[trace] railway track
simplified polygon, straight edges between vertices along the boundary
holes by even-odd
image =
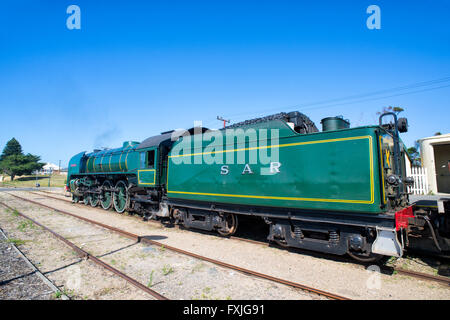
[[[35,220],[21,212],[0,201],[0,204],[7,208],[16,212],[17,214],[39,226],[50,233],[56,238],[60,240],[73,249],[80,257],[91,260],[98,265],[110,271],[116,275],[127,281],[127,282],[149,294],[159,300],[168,300],[167,298],[155,291],[151,289],[139,282],[123,273],[109,264],[108,264],[91,254],[76,245],[61,235]]]
[[[139,242],[156,246],[181,254],[214,264],[222,267],[240,272],[248,275],[267,280],[312,293],[334,300],[351,300],[349,298],[322,290],[284,279],[278,278],[273,276],[237,266],[190,252],[188,251],[171,246],[128,232],[124,230],[101,223],[60,209],[49,206],[33,200],[28,199],[9,193],[8,194],[18,199],[58,212],[107,229],[121,235]],[[50,197],[59,200],[66,201],[68,200],[59,199],[55,197]],[[83,254],[87,254],[84,250]],[[36,194],[41,196],[43,194]]]
[[[404,268],[396,267],[380,266],[383,271],[393,274],[395,272],[402,275],[413,277],[418,279],[436,282],[446,285],[450,286],[450,277],[437,276],[429,274],[419,272],[405,269]],[[238,240],[247,242],[255,244],[269,246],[268,242],[254,240],[242,238],[241,237],[231,236],[230,239]],[[72,201],[57,197],[48,195],[53,193],[45,191],[38,191],[41,192],[46,193],[46,195],[42,195],[42,194],[30,191],[30,193],[37,195],[44,196],[53,199],[66,202],[72,203]],[[156,223],[160,222],[150,220],[150,222]],[[100,210],[104,210],[93,207],[90,208]],[[366,267],[366,264],[362,264],[363,267]],[[355,263],[355,261],[349,261],[350,262]],[[27,199],[22,198],[26,201]]]

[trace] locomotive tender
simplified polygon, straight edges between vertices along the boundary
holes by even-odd
[[[118,149],[95,150],[91,153],[81,152],[70,159],[66,189],[70,189],[74,202],[82,201],[95,207],[100,204],[106,210],[113,207],[117,212],[132,211],[146,218],[169,220],[189,228],[216,231],[225,237],[236,232],[239,216],[246,215],[261,217],[269,226],[268,239],[281,245],[341,255],[348,254],[357,260],[370,261],[383,256],[401,256],[408,243],[408,235],[431,234],[437,246],[445,246],[449,229],[448,212],[437,216],[434,208],[423,207],[419,209],[409,203],[407,185],[414,182],[405,175],[405,148],[398,133],[407,131],[407,119],[397,117],[394,113],[382,114],[379,125],[350,128],[348,122],[339,118],[323,118],[323,129],[321,133],[309,118],[298,112],[289,112],[247,121],[213,131],[198,127],[183,131],[169,131],[140,142],[127,141]],[[381,120],[389,116],[394,120],[384,125]]]

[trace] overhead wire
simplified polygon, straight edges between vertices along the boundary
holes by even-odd
[[[234,118],[233,122],[240,120],[243,115],[254,115],[269,112],[284,110],[288,110],[296,108],[301,108],[301,110],[312,110],[324,108],[328,108],[338,106],[378,100],[394,97],[412,94],[445,88],[449,87],[450,85],[446,85],[418,90],[411,91],[389,95],[385,95],[380,97],[375,96],[385,93],[408,90],[416,88],[444,83],[450,81],[450,77],[444,77],[442,78],[401,86],[370,92],[363,94],[352,95],[344,97],[324,100],[311,103],[293,105],[288,107],[281,107],[249,112],[232,114],[227,115],[228,118]],[[362,99],[360,98],[370,97],[372,98]],[[358,98],[360,100],[353,101]],[[339,103],[331,103],[333,102],[341,102]]]

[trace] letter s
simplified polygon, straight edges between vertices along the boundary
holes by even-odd
[[[227,165],[223,165],[221,168],[221,174],[223,175],[227,175],[229,172],[229,166]]]

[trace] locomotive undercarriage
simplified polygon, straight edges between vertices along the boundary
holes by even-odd
[[[280,245],[340,255],[349,253],[359,260],[372,260],[376,257],[371,253],[372,244],[376,238],[376,229],[353,228],[346,226],[342,226],[323,224],[284,220],[273,220],[265,219],[270,226],[270,231],[268,239],[277,243]]]
[[[343,212],[335,217],[330,212],[325,220],[323,213],[299,212],[292,212],[285,209],[233,206],[222,204],[209,204],[185,201],[181,200],[171,200],[170,203],[175,209],[172,216],[176,223],[181,224],[186,227],[210,231],[216,231],[224,235],[230,235],[236,232],[238,217],[242,215],[261,217],[269,227],[268,240],[284,247],[294,247],[308,250],[324,252],[339,255],[348,254],[357,260],[367,262],[376,260],[382,257],[379,253],[398,256],[402,255],[402,248],[395,231],[395,222],[392,216],[387,215],[370,217],[362,215],[347,214],[347,218]],[[225,233],[223,229],[225,215],[229,221]],[[233,224],[235,220],[235,228],[231,228]]]
[[[435,255],[446,257],[450,257],[450,198],[446,198],[435,201],[418,201],[415,205],[415,215],[414,219],[410,219],[409,224],[410,225],[408,238],[411,243],[411,246],[420,251],[424,251],[429,252]]]
[[[187,228],[192,228],[209,231],[215,231],[224,236],[228,236],[233,234],[236,232],[238,225],[238,219],[237,215],[230,213],[218,212],[187,208],[174,208],[172,212],[172,217],[175,221],[176,224],[180,224]]]
[[[108,177],[99,177],[93,176],[88,178],[87,177],[75,179],[71,183],[71,190],[73,197],[73,202],[81,201],[87,205],[89,204],[94,207],[100,204],[106,211],[112,207],[120,214],[126,211],[135,212],[141,215],[147,220],[157,213],[163,212],[163,216],[168,216],[168,209],[160,206],[160,190],[154,189],[137,187],[132,178],[124,176],[113,179],[108,179]]]

